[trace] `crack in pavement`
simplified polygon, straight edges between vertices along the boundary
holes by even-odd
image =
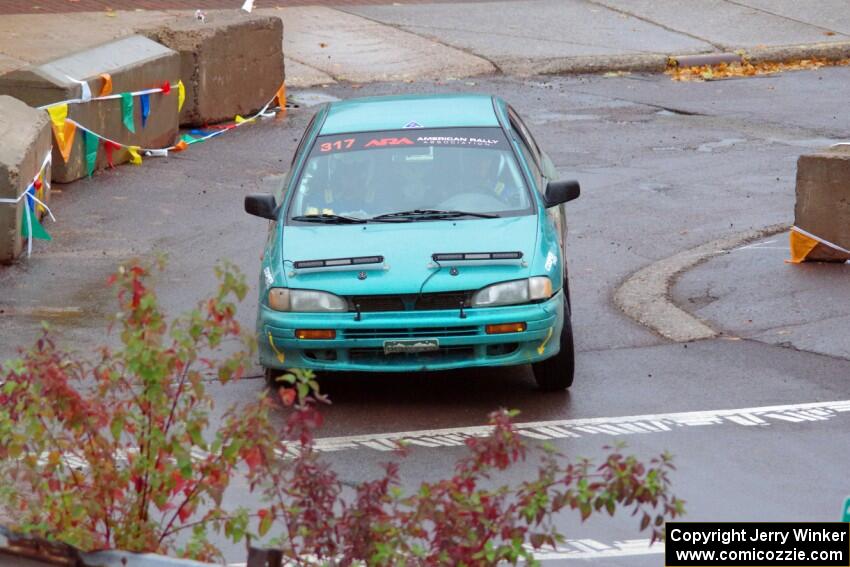
[[[607,5],[599,0],[584,0],[584,2],[610,11],[616,13],[631,17],[660,28],[672,33],[676,33],[700,41],[709,45],[718,50],[725,51],[726,49],[723,45],[715,43],[711,40],[657,22],[648,17]]]
[[[817,28],[833,34],[848,37],[848,34],[831,29],[812,22],[805,21],[782,14],[777,13],[763,8],[762,7],[749,5],[735,0],[722,0],[729,4],[756,11],[807,26]]]
[[[340,12],[372,22],[379,25],[395,29],[401,32],[410,34],[444,47],[464,53],[471,56],[479,58],[490,64],[495,70],[495,74],[500,75],[506,74],[500,65],[489,57],[464,47],[453,45],[436,37],[422,34],[410,29],[405,28],[403,24],[382,21],[378,19],[355,11],[338,7],[333,9]],[[448,31],[456,31],[449,28],[435,28],[432,29],[444,29]],[[421,28],[428,28],[428,26],[415,26]],[[471,31],[469,30],[455,30],[458,31]]]

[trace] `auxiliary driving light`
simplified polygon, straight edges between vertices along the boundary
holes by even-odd
[[[495,324],[486,325],[486,334],[501,334],[523,332],[526,330],[527,326],[525,322],[515,322],[511,323]]]
[[[298,339],[321,340],[328,340],[335,339],[336,335],[335,330],[304,329],[297,329],[294,336]]]

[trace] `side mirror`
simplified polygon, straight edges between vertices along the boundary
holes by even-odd
[[[244,202],[244,207],[246,212],[252,215],[271,220],[276,220],[276,216],[275,212],[277,207],[274,195],[263,193],[258,194],[250,194],[245,197]]]
[[[578,198],[580,194],[580,187],[578,182],[573,180],[566,181],[550,181],[547,185],[544,197],[547,208],[555,206]]]

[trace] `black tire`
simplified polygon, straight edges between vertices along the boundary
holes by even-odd
[[[539,389],[543,391],[560,391],[568,389],[572,385],[574,378],[574,348],[569,309],[565,307],[564,322],[560,338],[560,350],[558,354],[545,360],[532,364],[535,380]]]
[[[267,386],[275,391],[279,388],[279,384],[276,379],[285,372],[276,369],[264,368],[264,375]]]

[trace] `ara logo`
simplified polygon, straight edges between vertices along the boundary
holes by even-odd
[[[373,139],[368,142],[365,146],[366,148],[371,147],[398,146],[396,145],[415,145],[409,138],[405,137],[403,138],[389,138]]]
[[[417,122],[413,121],[407,123],[404,127],[405,129],[416,128],[422,128],[421,124]]]

